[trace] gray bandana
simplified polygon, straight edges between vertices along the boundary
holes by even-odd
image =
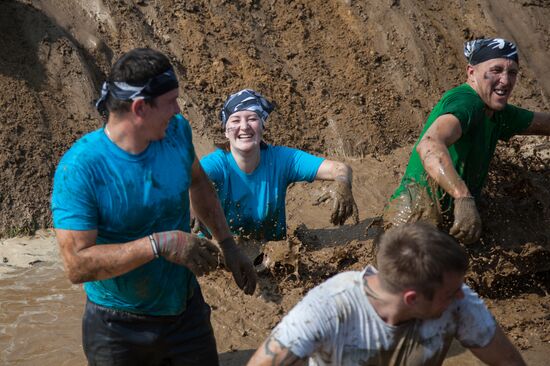
[[[143,85],[131,85],[125,82],[120,81],[104,82],[102,86],[101,96],[95,104],[98,111],[102,112],[105,108],[105,102],[109,94],[116,99],[123,100],[151,99],[174,89],[178,88],[178,82],[174,70],[171,68],[164,72],[150,79]]]
[[[260,117],[263,122],[265,122],[271,112],[273,111],[274,107],[271,103],[260,94],[253,90],[249,89],[244,89],[228,97],[224,104],[219,116],[222,123],[222,127],[224,128],[230,115],[237,112],[245,110],[255,112]]]
[[[464,44],[464,54],[470,64],[475,65],[491,59],[500,58],[510,59],[519,63],[517,48],[515,44],[501,38],[495,38],[491,39],[480,39],[469,41]]]

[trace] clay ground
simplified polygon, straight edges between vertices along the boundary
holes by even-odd
[[[5,238],[52,226],[49,203],[53,172],[61,156],[79,136],[103,125],[92,105],[111,62],[127,49],[146,46],[164,51],[172,59],[181,81],[181,108],[193,125],[197,151],[201,156],[223,137],[217,123],[217,112],[227,94],[245,87],[256,88],[275,102],[277,109],[269,118],[267,141],[287,145],[350,163],[354,169],[354,189],[362,221],[358,226],[339,228],[328,226],[328,207],[312,207],[311,203],[323,184],[291,186],[288,205],[289,229],[299,249],[297,260],[261,278],[261,297],[245,297],[228,284],[229,277],[218,274],[201,279],[209,302],[214,306],[213,316],[221,353],[227,359],[248,354],[228,351],[254,349],[275,323],[311,287],[337,272],[361,268],[370,261],[370,249],[377,230],[376,220],[405,168],[407,156],[430,110],[443,92],[463,81],[465,64],[461,51],[464,40],[497,34],[519,43],[521,72],[512,102],[526,108],[550,111],[550,3],[545,0],[452,0],[448,1],[394,0],[357,1],[349,0],[236,0],[154,1],[76,0],[4,0],[0,5],[0,235]],[[468,249],[473,263],[467,282],[485,297],[510,338],[540,366],[550,352],[550,244],[548,240],[550,217],[550,140],[545,137],[516,138],[499,146],[481,205],[484,232],[481,245]]]

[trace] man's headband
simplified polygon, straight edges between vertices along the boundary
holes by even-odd
[[[517,48],[514,43],[500,38],[494,38],[492,39],[480,39],[469,41],[464,44],[464,54],[470,64],[475,65],[488,60],[498,58],[503,58],[512,60],[519,63]]]
[[[96,109],[102,113],[105,109],[105,101],[109,95],[115,99],[127,101],[142,99],[152,99],[174,89],[177,89],[179,85],[174,70],[171,68],[164,72],[150,79],[143,85],[131,85],[123,81],[104,82],[101,91],[101,96],[96,102]]]
[[[219,116],[222,123],[222,127],[224,128],[230,115],[237,112],[245,110],[254,112],[265,122],[271,112],[273,111],[274,107],[271,103],[260,94],[253,90],[249,89],[244,89],[228,97],[224,104]]]

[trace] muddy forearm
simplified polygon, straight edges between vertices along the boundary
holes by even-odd
[[[281,345],[271,334],[266,341],[261,345],[247,364],[247,366],[265,366],[269,365],[288,366],[299,366],[307,364],[307,359],[300,358],[295,355],[287,348]]]
[[[321,180],[332,180],[346,182],[350,187],[352,183],[352,175],[353,175],[351,167],[344,163],[326,159],[324,160],[319,169],[315,178]]]
[[[423,165],[428,175],[444,190],[454,198],[467,197],[472,196],[468,188],[465,183],[460,177],[454,167],[446,146],[442,143],[431,140],[423,140],[418,144],[417,149]]]
[[[231,236],[231,234],[228,226],[215,190],[212,184],[205,175],[205,179],[194,187],[190,189],[190,194],[191,204],[195,217],[197,218],[209,229],[213,236],[217,241],[221,241]]]
[[[99,280],[109,279],[126,273],[154,259],[154,254],[148,236],[128,243],[116,244],[93,245],[80,249],[75,249],[82,246],[76,243],[76,239],[68,235],[58,234],[58,240],[60,244],[62,256],[69,279],[73,283],[80,283]]]

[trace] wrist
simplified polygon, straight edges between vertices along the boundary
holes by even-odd
[[[218,242],[219,245],[222,250],[232,249],[236,248],[236,243],[232,235]]]
[[[148,235],[148,236],[153,254],[155,259],[160,257],[160,249],[158,241],[157,241],[153,235]]]
[[[339,175],[335,177],[334,181],[338,183],[343,183],[349,187],[351,189],[352,184],[351,179],[352,178],[345,175]]]

